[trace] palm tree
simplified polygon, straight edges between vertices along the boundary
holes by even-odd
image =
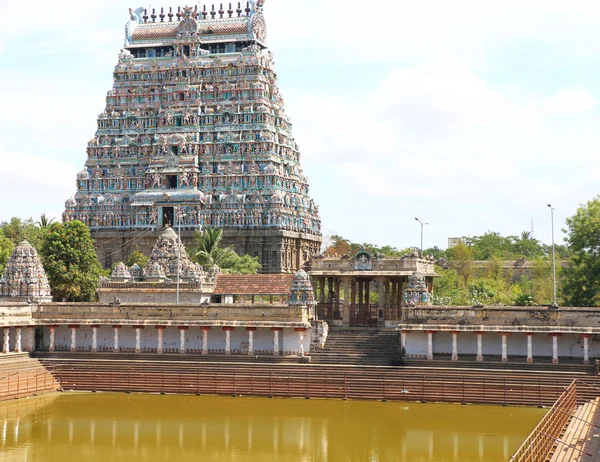
[[[35,224],[40,228],[47,228],[56,220],[53,218],[49,218],[45,213],[41,213],[40,220]]]
[[[233,253],[233,249],[231,247],[221,248],[222,236],[222,230],[213,228],[204,228],[201,232],[197,232],[195,236],[195,247],[193,253],[194,260],[205,268],[209,268],[214,265],[221,266],[222,261]]]

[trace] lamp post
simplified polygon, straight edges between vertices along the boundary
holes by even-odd
[[[546,204],[550,208],[551,214],[551,219],[552,241],[552,260],[553,282],[553,302],[551,306],[553,308],[558,308],[557,301],[556,277],[555,247],[554,224],[554,212],[555,210],[551,204]]]
[[[182,219],[186,216],[183,212],[180,206],[177,208],[178,230],[178,238],[177,261],[177,273],[176,296],[176,304],[179,305],[180,293],[180,273],[181,251],[182,244],[181,241],[181,225]]]
[[[415,220],[420,223],[421,229],[421,247],[420,245],[421,251],[421,255],[423,252],[423,241],[424,225],[428,225],[430,223],[423,223],[419,218],[415,217]]]

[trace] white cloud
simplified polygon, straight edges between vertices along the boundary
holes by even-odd
[[[542,101],[542,109],[553,115],[570,115],[583,114],[591,112],[595,109],[596,105],[595,99],[587,90],[580,88],[567,88],[561,90],[554,95]]]

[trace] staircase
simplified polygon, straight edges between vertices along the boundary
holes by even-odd
[[[60,387],[52,373],[37,360],[32,358],[26,353],[11,353],[0,355],[0,401],[48,393],[58,390]]]
[[[311,363],[319,364],[389,366],[399,365],[399,354],[398,350],[399,340],[399,332],[366,328],[330,328],[329,334],[324,349],[311,351]]]

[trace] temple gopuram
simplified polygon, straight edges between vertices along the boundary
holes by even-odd
[[[113,88],[108,92],[104,111],[99,115],[96,135],[88,142],[86,167],[77,175],[77,194],[67,200],[63,220],[80,220],[90,227],[101,263],[106,267],[123,260],[136,248],[148,255],[165,226],[172,226],[181,232],[183,242],[189,245],[196,230],[206,227],[223,228],[224,245],[234,245],[237,253],[258,257],[264,273],[296,272],[311,256],[319,252],[322,239],[318,207],[310,197],[308,182],[300,164],[300,155],[277,83],[273,58],[266,45],[267,30],[263,12],[264,0],[257,0],[227,8],[188,7],[130,10],[130,20],[126,26],[126,39],[115,69]]]

